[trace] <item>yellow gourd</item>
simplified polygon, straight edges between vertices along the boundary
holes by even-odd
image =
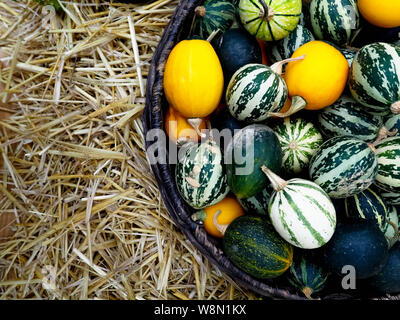
[[[312,41],[305,44],[295,51],[291,58],[295,58],[304,57],[304,59],[289,62],[286,68],[284,77],[288,88],[289,95],[292,100],[292,106],[288,112],[279,114],[273,114],[281,117],[290,115],[302,109],[313,110],[318,110],[333,104],[342,94],[346,85],[349,71],[348,62],[341,52],[332,46],[322,41]]]
[[[167,60],[164,75],[164,89],[167,100],[181,115],[187,118],[201,118],[210,115],[218,106],[222,96],[224,83],[222,67],[216,53],[211,45],[207,40],[184,40],[178,43],[172,50]]]
[[[169,107],[165,117],[165,129],[169,138],[176,143],[182,143],[191,141],[196,143],[200,140],[200,136],[192,126],[188,122],[186,118],[184,117],[177,111],[173,107]],[[198,128],[200,131],[206,129],[206,123],[203,118]]]
[[[357,5],[360,12],[363,17],[370,23],[376,26],[384,28],[394,28],[400,26],[400,0],[358,0]]]
[[[223,234],[218,229],[218,227],[225,226],[229,225],[231,222],[240,216],[244,215],[244,210],[239,203],[234,197],[230,196],[226,196],[223,200],[211,206],[205,208],[198,212],[193,215],[192,219],[203,221],[205,230],[213,237],[222,238]],[[214,222],[214,216],[217,215],[216,221],[219,226],[216,226]]]

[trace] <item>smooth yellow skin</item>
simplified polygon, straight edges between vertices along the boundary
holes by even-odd
[[[358,0],[357,5],[360,12],[363,17],[370,23],[376,26],[384,28],[394,28],[400,26],[400,0]]]
[[[169,56],[166,64],[164,76],[164,89],[168,102],[179,112],[186,118],[192,118],[205,117],[211,114],[217,107],[222,97],[224,82],[223,73],[221,65],[217,55],[210,43],[204,40],[183,40],[174,47]]]
[[[303,97],[307,103],[305,109],[312,110],[318,110],[333,104],[341,95],[346,86],[349,70],[348,62],[341,52],[332,46],[322,41],[312,41],[300,47],[292,56],[293,58],[305,55],[305,59],[288,63],[285,74],[285,79],[289,92],[289,97],[298,96]]]
[[[236,199],[230,196],[228,196],[216,204],[205,208],[204,210],[206,213],[206,218],[204,222],[204,227],[207,232],[211,235],[218,238],[222,238],[223,234],[215,227],[213,220],[214,215],[220,210],[222,210],[216,221],[221,225],[227,225],[240,216],[244,215],[244,210]]]

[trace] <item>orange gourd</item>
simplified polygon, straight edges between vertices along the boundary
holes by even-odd
[[[357,5],[360,12],[363,17],[370,23],[376,26],[384,28],[394,28],[400,26],[400,0],[358,0]]]
[[[223,234],[219,231],[217,227],[214,223],[214,216],[217,215],[217,223],[221,226],[225,226],[230,224],[234,220],[240,216],[244,215],[244,210],[239,203],[234,197],[230,196],[226,196],[223,200],[211,206],[205,208],[199,211],[193,216],[194,220],[199,220],[203,221],[205,230],[213,237],[222,238]]]
[[[192,126],[188,122],[186,118],[184,117],[174,108],[170,106],[166,114],[165,121],[165,129],[169,138],[175,143],[182,141],[182,142],[186,142],[191,141],[196,143],[200,140],[200,136]],[[206,123],[203,118],[198,128],[200,131],[206,129]]]
[[[224,81],[222,68],[218,57],[212,46],[207,40],[184,40],[178,43],[172,50],[167,60],[164,75],[164,89],[166,97],[169,103],[183,116],[187,118],[202,118],[208,116],[216,109],[220,102],[223,93]]]

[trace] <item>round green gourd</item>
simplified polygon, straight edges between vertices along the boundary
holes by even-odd
[[[309,162],[312,157],[322,144],[323,140],[322,136],[318,129],[314,125],[313,123],[300,118],[288,117],[283,120],[283,123],[277,125],[273,128],[278,137],[282,148],[283,156],[283,170],[288,174],[297,174],[308,168]]]
[[[289,267],[292,262],[293,256],[293,250],[292,246],[279,237],[265,217],[246,215],[235,219],[227,228],[224,234],[223,241],[223,248],[226,255],[237,267],[253,277],[261,279],[270,279],[275,278],[283,274]]]
[[[324,289],[326,281],[328,277],[328,273],[325,272],[322,267],[315,264],[302,257],[298,263],[295,262],[294,261],[290,267],[290,275],[288,278],[288,280],[292,286],[305,295],[308,299],[312,299],[311,294],[319,292]]]
[[[227,1],[219,0],[206,0],[203,5],[195,8],[195,13],[196,17],[193,26],[193,34],[199,35],[202,39],[206,40],[213,32],[219,29],[222,33],[229,29],[232,25],[235,19],[236,10],[235,6],[231,3]]]
[[[349,85],[350,91],[354,99],[363,105],[368,112],[379,115],[388,115],[391,113],[400,113],[400,47],[380,42],[367,45],[360,49],[355,56],[350,70],[349,79]]]
[[[257,38],[264,41],[276,41],[284,38],[290,34],[296,27],[299,22],[302,6],[302,0],[240,0],[239,5],[239,13],[241,21],[245,29],[251,34]]]
[[[330,41],[340,46],[343,46],[350,43],[355,32],[359,29],[360,21],[356,0],[312,0],[310,4],[310,15],[313,31],[316,37],[320,40],[325,40]]]
[[[372,146],[361,140],[346,136],[344,137],[335,137],[328,140],[320,147],[311,160],[309,168],[309,173],[311,180],[318,184],[323,189],[333,198],[346,198],[361,192],[369,187],[374,181],[378,171],[378,161]]]
[[[223,199],[229,191],[224,168],[222,164],[222,154],[220,149],[214,141],[209,141],[198,144],[193,144],[187,147],[183,156],[178,162],[175,168],[175,173],[176,185],[181,196],[190,206],[197,209],[201,209],[214,204]]]
[[[386,263],[388,255],[388,246],[387,241],[384,235],[378,227],[375,222],[364,219],[350,219],[340,222],[337,226],[336,231],[332,238],[323,249],[323,260],[328,270],[343,277],[342,271],[344,266],[354,266],[356,279],[365,279],[373,276],[380,272]]]
[[[345,208],[345,213],[347,217],[360,218],[367,219],[375,222],[382,231],[386,232],[388,225],[387,221],[388,217],[388,210],[387,205],[378,193],[374,191],[370,188],[365,190],[344,200]]]
[[[315,40],[315,39],[311,32],[305,27],[299,24],[294,31],[290,33],[287,37],[273,44],[269,49],[269,60],[273,63],[278,62],[291,57],[296,50],[304,44],[309,42]]]
[[[268,186],[254,196],[249,198],[246,198],[242,199],[238,198],[238,201],[247,212],[252,212],[256,213],[260,215],[267,215],[268,213],[268,204],[273,190],[271,185],[266,185]]]
[[[394,136],[382,140],[375,145],[376,152],[376,156],[378,160],[378,172],[376,178],[375,185],[382,190],[387,192],[400,193],[400,136]]]
[[[267,119],[270,115],[269,112],[279,112],[285,104],[288,96],[288,90],[285,82],[281,76],[269,67],[262,64],[248,64],[236,71],[229,82],[226,92],[226,102],[231,113],[236,119],[250,123],[260,122]]]
[[[376,290],[382,293],[395,294],[400,292],[400,242],[398,242],[390,249],[388,257],[387,262],[383,268],[379,273],[368,280],[369,285]]]
[[[269,204],[269,215],[272,223],[275,229],[281,237],[294,246],[305,249],[313,249],[321,247],[329,241],[334,233],[336,225],[336,212],[333,204],[331,200],[324,190],[314,183],[305,179],[293,178],[288,181],[284,181],[270,170],[264,167],[263,170],[270,180],[275,191],[272,195]]]
[[[225,154],[226,172],[228,184],[232,192],[240,199],[244,199],[252,197],[266,188],[269,183],[267,178],[260,168],[264,165],[267,166],[272,170],[276,172],[280,172],[282,161],[282,150],[278,138],[271,128],[267,126],[259,124],[247,126],[235,133],[233,137],[226,148]]]
[[[382,117],[372,115],[365,111],[362,105],[358,104],[354,99],[344,94],[340,99],[330,106],[319,111],[318,114],[318,124],[321,131],[325,137],[330,138],[337,136],[350,136],[368,142],[376,141],[379,131],[383,125],[383,121]]]

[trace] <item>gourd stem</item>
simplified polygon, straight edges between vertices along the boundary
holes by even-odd
[[[398,101],[394,103],[391,106],[391,112],[395,114],[400,114],[400,101]]]
[[[266,175],[270,181],[274,190],[277,192],[278,192],[284,189],[287,185],[287,181],[284,180],[277,175],[269,169],[264,165],[261,168],[261,169]]]
[[[292,98],[292,103],[288,111],[283,113],[279,112],[271,112],[267,114],[270,116],[271,116],[283,118],[287,117],[303,109],[307,106],[307,103],[305,99],[299,96],[295,96],[293,97]]]
[[[387,221],[393,228],[395,232],[394,236],[388,239],[392,243],[396,243],[399,239],[400,235],[399,228],[391,221]]]
[[[209,140],[210,142],[214,141],[214,139],[212,129],[211,122],[210,120],[206,120],[207,127],[209,135]]]
[[[176,143],[179,148],[186,144],[187,143],[191,142],[191,140],[189,138],[185,137],[181,137],[177,139],[176,142]]]
[[[301,60],[305,59],[306,55],[303,55],[295,58],[291,58],[285,59],[281,61],[275,63],[270,67],[272,70],[280,75],[282,75],[282,69],[284,65],[290,62]]]
[[[205,138],[206,136],[206,134],[201,132],[199,128],[203,120],[202,118],[189,118],[188,120],[187,118],[187,122],[194,128],[196,132],[201,138]]]
[[[216,35],[220,32],[222,31],[219,29],[217,29],[213,31],[209,36],[206,41],[209,42],[211,42]]]
[[[203,224],[206,218],[206,213],[204,209],[203,209],[201,210],[200,210],[191,215],[191,219],[195,222],[197,222],[201,224]]]
[[[369,144],[371,148],[375,153],[376,151],[376,149],[375,148],[378,143],[384,139],[385,139],[388,137],[390,137],[396,135],[398,131],[398,129],[394,129],[393,131],[389,131],[384,125],[379,131],[377,139],[373,142],[374,143]]]
[[[195,12],[196,16],[203,17],[205,16],[206,10],[204,6],[199,6],[195,8]]]
[[[263,8],[264,9],[260,10],[259,17],[266,21],[268,21],[272,20],[275,14],[272,8],[268,7],[268,6],[265,1],[266,0],[259,0],[259,2],[262,6]]]
[[[218,231],[223,235],[225,234],[226,230],[229,225],[230,224],[219,224],[217,220],[218,216],[223,212],[220,210],[219,210],[214,214],[213,219],[213,223]]]
[[[303,294],[307,297],[307,299],[311,300],[315,300],[315,299],[311,297],[311,296],[313,292],[313,290],[309,287],[304,287],[302,290]]]

